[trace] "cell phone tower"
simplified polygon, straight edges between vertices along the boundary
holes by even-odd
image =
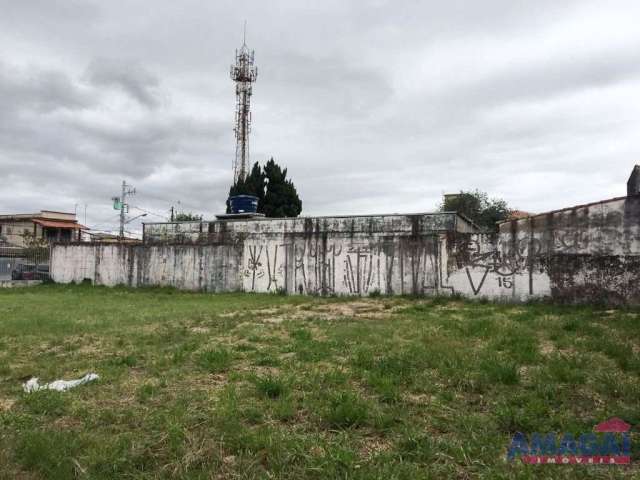
[[[247,48],[246,41],[246,21],[243,36],[243,44],[240,50],[236,50],[236,63],[231,66],[230,74],[236,85],[236,99],[237,105],[235,119],[235,123],[236,149],[233,167],[234,173],[234,184],[246,178],[249,161],[249,137],[251,120],[250,103],[252,92],[252,83],[256,81],[257,75],[257,67],[254,66],[254,51]]]

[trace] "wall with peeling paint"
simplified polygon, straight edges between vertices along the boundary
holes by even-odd
[[[293,293],[366,295],[376,291],[389,294],[438,293],[442,288],[441,249],[446,247],[446,232],[464,233],[477,230],[472,224],[456,213],[431,214],[246,220],[145,225],[145,245],[87,244],[54,245],[51,261],[51,276],[57,282],[92,280],[95,284],[112,285],[171,285],[179,288],[209,291],[239,290],[265,292],[285,291]]]
[[[113,245],[71,244],[54,246],[51,261],[51,277],[58,282],[81,281],[87,277],[97,284],[168,285],[185,289],[209,291],[243,291],[365,295],[377,292],[388,294],[451,294],[518,301],[549,296],[560,301],[572,302],[600,300],[611,303],[640,303],[639,285],[640,247],[640,196],[630,196],[512,221],[501,225],[498,234],[479,233],[471,223],[454,213],[282,219],[261,219],[145,225],[145,245]]]
[[[640,196],[633,195],[547,213],[500,224],[500,234],[490,235],[482,234],[460,235],[449,245],[448,280],[455,290],[466,295],[518,300],[540,297],[552,297],[555,301],[573,303],[601,301],[610,304],[640,304]]]
[[[89,279],[96,285],[163,286],[173,286],[180,289],[216,292],[241,290],[242,285],[235,272],[241,269],[242,251],[235,245],[157,245],[77,244],[58,244],[53,247],[50,262],[51,276],[54,281],[61,283],[79,282]]]

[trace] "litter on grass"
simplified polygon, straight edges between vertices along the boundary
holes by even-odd
[[[89,373],[79,379],[75,380],[57,380],[53,382],[41,385],[39,384],[39,380],[37,377],[33,377],[23,384],[23,388],[26,393],[30,393],[42,390],[53,390],[62,392],[98,379],[100,377],[95,373]]]

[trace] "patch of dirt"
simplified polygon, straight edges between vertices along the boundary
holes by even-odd
[[[220,387],[227,385],[229,383],[227,374],[208,374],[201,383],[201,385]]]
[[[201,334],[205,334],[210,332],[210,329],[205,327],[191,327],[190,330],[191,332]]]
[[[224,318],[233,318],[248,314],[248,313],[252,314],[267,315],[274,315],[280,313],[281,309],[279,308],[273,307],[271,308],[266,308],[255,310],[241,310],[222,313],[217,316]]]
[[[149,378],[146,372],[140,367],[130,367],[127,373],[124,377],[120,383],[124,391],[133,391],[143,383]]]
[[[546,340],[542,340],[540,343],[540,353],[547,356],[552,354],[557,351],[557,350],[553,342]]]
[[[272,317],[267,317],[263,319],[262,320],[267,323],[279,324],[280,323],[285,319],[284,316],[274,316]]]
[[[180,392],[185,391],[185,389],[197,389],[207,391],[205,390],[217,389],[226,386],[229,382],[227,373],[219,373],[215,374],[209,373],[207,374],[192,374],[167,386],[168,390]]]
[[[247,321],[245,322],[241,322],[234,326],[233,330],[236,331],[242,330],[244,328],[251,328],[249,329],[256,327],[256,322]]]
[[[0,398],[0,412],[8,412],[16,402],[15,400],[6,398]]]
[[[434,396],[425,394],[412,394],[408,393],[403,396],[405,400],[409,403],[416,405],[426,405],[432,402],[435,398]]]
[[[529,383],[534,377],[535,372],[539,371],[539,367],[535,366],[532,366],[524,365],[519,367],[518,372],[521,378],[521,380],[525,383]]]
[[[360,456],[363,458],[368,459],[372,458],[379,454],[391,449],[391,442],[387,439],[380,437],[368,437],[370,438],[365,438],[359,449]]]
[[[331,303],[312,303],[302,304],[290,309],[265,309],[252,312],[259,316],[265,315],[261,318],[257,317],[264,322],[278,324],[285,320],[295,320],[312,318],[326,320],[334,320],[347,317],[348,318],[366,319],[385,318],[394,312],[402,308],[402,305],[397,305],[391,306],[385,302],[377,300],[367,300],[359,299],[355,301]]]
[[[434,305],[433,308],[437,310],[454,311],[459,311],[457,310],[463,311],[472,310],[472,308],[468,308],[464,306],[464,303],[460,302],[453,301],[440,305]]]
[[[53,422],[53,426],[59,429],[68,430],[73,430],[82,428],[84,424],[82,421],[76,418],[68,416],[64,416],[57,419]]]
[[[322,457],[325,455],[325,451],[323,447],[315,445],[310,448],[309,453],[315,457]]]
[[[279,367],[267,366],[249,365],[241,365],[234,369],[237,371],[247,372],[252,373],[258,376],[266,376],[268,375],[275,376],[279,375],[280,371]]]

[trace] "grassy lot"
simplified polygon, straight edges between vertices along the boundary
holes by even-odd
[[[33,288],[0,291],[0,478],[356,478],[360,479],[485,478],[639,478],[637,436],[634,432],[632,467],[532,466],[505,462],[506,450],[513,432],[590,431],[596,423],[615,415],[640,426],[640,320],[634,311],[541,305],[511,306],[440,299],[378,298],[361,299],[292,297],[242,294],[193,294],[161,289],[137,290],[52,285]],[[65,393],[22,393],[21,383],[34,374],[43,381],[78,377],[92,370],[100,374],[101,380]]]

